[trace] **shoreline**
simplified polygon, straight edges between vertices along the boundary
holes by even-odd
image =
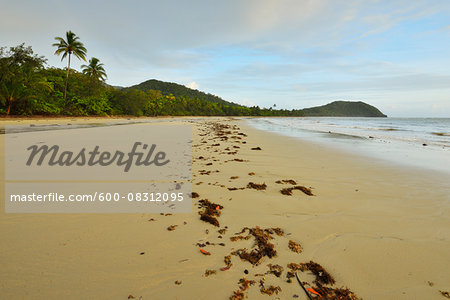
[[[362,157],[354,156],[299,140],[252,128],[242,120],[215,117],[207,118],[184,117],[179,122],[192,120],[194,127],[193,158],[193,190],[201,196],[193,201],[193,213],[167,216],[148,214],[44,214],[4,214],[4,201],[0,215],[2,243],[0,247],[4,269],[0,286],[1,294],[15,298],[79,299],[87,296],[102,299],[124,299],[131,294],[138,299],[176,299],[183,298],[210,299],[211,295],[219,299],[228,299],[237,288],[239,278],[256,279],[255,274],[267,272],[267,264],[279,264],[285,268],[281,278],[265,274],[267,282],[282,288],[282,292],[269,298],[291,299],[296,294],[301,299],[307,299],[297,282],[287,283],[285,277],[287,263],[316,261],[335,277],[337,287],[346,286],[363,299],[443,299],[438,290],[448,290],[450,259],[448,184],[437,174],[419,172],[387,165]],[[205,270],[223,267],[223,258],[234,249],[253,246],[247,242],[233,242],[229,240],[244,227],[279,228],[285,231],[286,237],[276,237],[273,242],[278,255],[272,259],[265,257],[258,267],[231,255],[233,266],[228,270],[206,277]],[[229,226],[219,239],[218,228],[199,220],[197,199],[207,199],[224,207],[219,219],[221,227]],[[210,124],[215,122],[240,128],[244,144],[232,139],[215,143]],[[301,185],[311,187],[315,196],[309,197],[299,191],[294,191],[292,196],[281,195],[280,189],[288,186],[274,182],[291,178]],[[212,255],[202,256],[197,245],[207,242],[225,244],[225,246],[205,246]],[[231,191],[227,188],[245,188],[249,182],[267,185],[267,190],[261,191],[247,188]],[[302,244],[303,253],[293,253],[287,246],[288,239]],[[251,300],[262,297],[258,286],[253,286],[246,292]],[[298,272],[303,280],[312,281],[307,272]],[[236,145],[236,154],[224,154]],[[169,232],[166,228],[171,225],[178,225],[177,229]],[[250,150],[257,146],[263,150]],[[207,176],[202,170],[211,171]],[[178,279],[182,284],[174,285]]]

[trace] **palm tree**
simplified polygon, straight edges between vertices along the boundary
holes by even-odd
[[[104,64],[103,63],[99,63],[99,59],[92,57],[89,61],[89,65],[83,65],[81,66],[82,70],[83,73],[87,75],[93,80],[97,80],[104,81],[107,77],[104,67],[103,68]]]
[[[64,94],[64,100],[66,100],[66,96],[68,81],[70,66],[70,62],[71,54],[73,54],[79,59],[86,61],[85,55],[87,51],[82,42],[80,42],[78,37],[71,31],[66,31],[66,40],[60,37],[54,37],[59,42],[52,45],[58,48],[55,52],[55,55],[63,54],[61,60],[61,61],[68,55],[68,64]]]

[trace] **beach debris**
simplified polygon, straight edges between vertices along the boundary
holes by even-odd
[[[172,225],[168,227],[167,230],[170,231],[176,230],[174,229],[179,225]]]
[[[211,275],[217,274],[217,271],[215,270],[211,270],[207,269],[206,271],[205,269],[205,277],[207,277]]]
[[[219,229],[218,232],[218,233],[223,234],[225,234],[227,229],[225,228],[221,228],[223,229]]]
[[[291,269],[287,272],[286,277],[287,277],[289,282],[291,282],[290,279],[291,278],[295,277],[295,273],[298,269],[299,271],[301,267],[299,264],[293,263],[289,263],[287,266],[288,269]]]
[[[321,296],[320,293],[316,292],[313,288],[307,288],[307,292],[308,291],[319,296]]]
[[[182,283],[183,282],[178,280],[174,282],[176,285],[181,285]]]
[[[291,240],[289,240],[289,242],[288,246],[291,251],[296,253],[300,253],[302,252],[302,248],[301,245]]]
[[[249,272],[246,268],[244,271],[245,274],[249,274]]]
[[[234,180],[232,179],[237,179],[240,177],[238,176],[231,176],[230,179]]]
[[[308,291],[313,292],[310,290],[312,290],[316,293],[313,294],[320,294],[319,299],[340,300],[340,299],[357,300],[359,299],[354,293],[347,288],[333,288],[324,286],[320,283],[316,283],[317,286],[316,286],[312,289],[308,289]]]
[[[268,187],[267,186],[264,182],[263,184],[258,184],[251,182],[249,182],[247,186],[247,188],[250,188],[258,190],[264,190]]]
[[[263,150],[259,147],[253,147],[255,148],[251,148],[251,150]]]
[[[135,297],[134,296],[130,294],[127,298],[128,299],[134,299]]]
[[[203,249],[200,249],[200,252],[204,255],[211,255],[211,253]]]
[[[185,262],[189,260],[190,259],[181,259],[183,260],[179,260],[179,263]]]
[[[427,282],[430,287],[434,286],[434,283],[430,281],[427,281]]]
[[[203,200],[199,200],[199,202],[200,208],[204,208],[204,210],[200,212],[199,213],[201,217],[200,218],[201,220],[211,224],[217,227],[219,227],[219,222],[216,217],[219,217],[221,214],[221,210],[224,207],[220,205],[215,203],[210,202],[208,199],[201,199]]]
[[[249,176],[254,176],[256,174],[253,172],[248,173]]]
[[[273,238],[270,233],[266,230],[262,229],[258,226],[254,228],[250,228],[246,227],[238,234],[244,233],[248,230],[248,236],[253,236],[255,240],[255,245],[253,250],[249,253],[246,248],[236,250],[230,254],[239,256],[243,260],[249,261],[252,265],[259,265],[264,257],[266,256],[270,258],[274,257],[277,253],[272,243],[267,242]]]
[[[240,279],[238,283],[240,284],[239,289],[240,287],[240,290],[244,291],[248,289],[248,288],[256,283],[256,281],[252,280],[248,280],[244,277]]]
[[[270,285],[268,288],[264,287],[265,286],[261,287],[260,291],[262,294],[266,294],[270,296],[274,294],[274,293],[277,294],[282,291],[281,287],[277,286]]]
[[[303,192],[304,193],[309,196],[313,196],[313,194],[310,188],[307,188],[303,186],[293,186],[295,187],[286,188],[282,188],[284,189],[280,190],[281,194],[286,195],[292,195],[292,191],[295,190],[299,190]]]
[[[300,270],[303,272],[307,270],[311,271],[315,276],[316,277],[314,281],[313,282],[317,284],[329,284],[333,285],[335,282],[334,278],[319,264],[315,262],[311,261],[308,263],[301,263],[300,266],[301,266]]]
[[[156,219],[152,218],[147,221],[156,221]]]
[[[443,296],[450,299],[450,293],[446,291],[441,291],[440,289],[439,291],[441,294]]]
[[[274,183],[280,184],[284,184],[286,183],[288,184],[295,185],[297,184],[295,180],[291,179],[287,179],[285,180],[278,180]]]
[[[232,187],[233,188],[228,188],[229,191],[242,190],[246,189],[244,187],[240,188]]]
[[[272,274],[276,276],[276,277],[280,277],[284,269],[282,266],[278,265],[276,265],[268,264],[269,269],[268,274]]]
[[[138,254],[143,255],[145,254],[145,252],[141,252]]]
[[[234,291],[232,296],[230,296],[229,300],[241,300],[247,298],[247,296],[239,289],[235,291]]]

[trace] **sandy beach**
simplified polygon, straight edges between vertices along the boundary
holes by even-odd
[[[297,273],[307,288],[316,287],[317,278],[302,263],[319,263],[335,280],[334,285],[324,284],[328,288],[347,288],[361,299],[445,299],[441,292],[450,292],[450,188],[448,175],[411,168],[401,168],[299,140],[253,129],[242,120],[227,118],[161,118],[158,124],[170,122],[193,124],[193,191],[199,196],[192,199],[192,213],[165,215],[151,214],[6,214],[1,200],[0,225],[0,263],[1,267],[0,294],[2,299],[228,299],[237,291],[250,299],[308,299],[295,277],[287,278],[288,272],[294,270],[292,263],[304,267]],[[1,120],[0,125],[19,124],[54,124],[106,122],[105,119],[73,118],[59,119],[17,119]],[[209,203],[218,208],[214,215],[219,227],[201,220],[199,214],[207,211]],[[263,255],[253,262],[245,260],[245,254],[256,249],[264,250]],[[0,162],[4,164],[4,135],[0,136]],[[1,194],[3,200],[5,175],[3,165]],[[293,245],[302,245],[297,253],[289,248]],[[238,283],[241,278],[255,282]],[[264,248],[268,243],[273,245],[273,249]],[[167,229],[175,224],[174,230]]]

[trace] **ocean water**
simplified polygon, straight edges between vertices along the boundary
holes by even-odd
[[[255,128],[272,132],[338,148],[348,152],[382,160],[391,164],[396,164],[437,171],[450,175],[450,118],[341,118],[333,117],[277,118],[248,118],[247,122]]]

